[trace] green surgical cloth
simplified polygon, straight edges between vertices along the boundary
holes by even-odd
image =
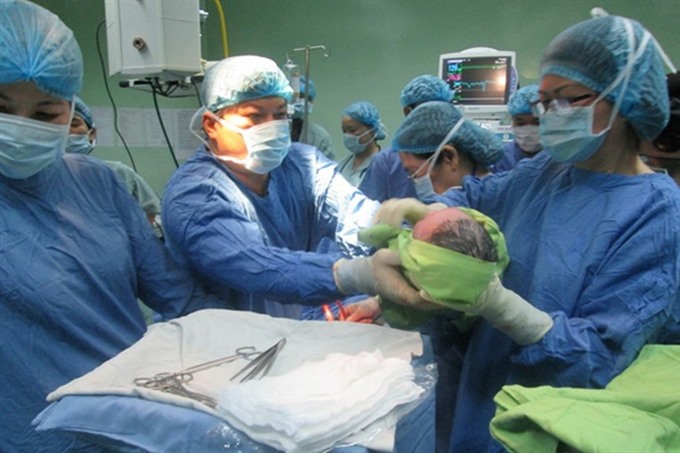
[[[495,397],[497,412],[490,425],[492,436],[511,452],[539,451],[544,452],[557,451],[558,445],[567,446],[579,452],[680,452],[680,345],[646,345],[633,363],[604,389],[557,388],[546,386],[531,388],[515,385],[505,386]]]
[[[398,228],[391,225],[379,224],[369,229],[360,231],[359,238],[364,242],[379,248],[387,247],[399,251],[405,275],[414,286],[427,292],[435,303],[442,306],[442,310],[459,308],[473,305],[495,275],[502,273],[509,261],[504,238],[497,225],[492,219],[472,209],[459,208],[483,226],[495,244],[499,260],[495,262],[488,262],[438,246],[412,238],[412,230]],[[428,311],[419,310],[393,303],[381,298],[382,315],[390,325],[399,328],[413,328],[441,312],[436,310]]]

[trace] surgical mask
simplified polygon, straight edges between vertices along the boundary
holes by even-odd
[[[520,148],[527,153],[535,153],[541,150],[542,148],[539,137],[539,126],[535,125],[527,125],[523,126],[514,126],[513,129],[514,138]]]
[[[627,65],[610,85],[590,105],[582,107],[550,108],[540,117],[540,141],[546,150],[556,161],[564,163],[582,162],[589,159],[601,146],[617,115],[633,71],[635,62],[643,52],[650,40],[651,36],[648,32],[643,37],[637,52],[633,51],[635,38],[632,24],[627,19],[623,19],[628,34],[629,52]],[[624,84],[615,102],[606,128],[596,134],[592,132],[595,106],[620,84]]]
[[[69,134],[68,137],[65,151],[66,153],[81,154],[90,154],[94,147],[94,143],[90,142],[89,134],[85,135],[81,134]]]
[[[370,140],[365,143],[360,143],[360,139],[364,136],[374,131],[374,129],[370,129],[359,135],[347,134],[343,134],[343,142],[345,146],[351,153],[356,155],[362,153],[367,147],[370,142]]]
[[[37,173],[55,161],[64,153],[66,145],[70,124],[59,125],[12,115],[0,113],[0,173],[11,179],[25,179]]]
[[[417,198],[424,202],[431,201],[437,194],[434,189],[431,177],[431,173],[445,145],[453,138],[464,122],[464,118],[460,118],[438,146],[434,154],[423,163],[410,177],[412,179]],[[424,175],[419,177],[415,176],[421,172],[427,166],[427,171]]]
[[[243,165],[247,169],[258,174],[264,175],[279,167],[288,153],[291,143],[289,120],[274,120],[245,129],[241,129],[227,121],[213,114],[216,120],[223,126],[240,134],[243,138],[248,154],[245,159],[239,159],[227,156],[223,156],[213,153],[219,160],[235,162]]]
[[[297,100],[293,106],[293,110],[292,117],[295,118],[303,118],[304,116],[304,100]],[[310,101],[308,104],[308,115],[311,115],[313,109],[313,105]]]

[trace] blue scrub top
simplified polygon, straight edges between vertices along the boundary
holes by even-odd
[[[416,197],[415,189],[412,181],[409,179],[408,174],[401,163],[398,153],[390,149],[385,149],[374,155],[370,165],[358,187],[369,198],[377,201],[382,202],[392,198],[403,198]]]
[[[283,163],[269,174],[268,195],[261,197],[249,190],[218,160],[203,146],[175,172],[167,186],[163,199],[162,213],[167,245],[176,259],[188,266],[208,291],[235,303],[238,308],[283,317],[298,318],[303,305],[316,305],[342,297],[334,282],[332,266],[340,257],[354,257],[369,254],[370,248],[358,242],[357,234],[359,227],[369,227],[379,204],[363,196],[338,173],[336,163],[323,156],[316,148],[295,142]]]
[[[480,179],[466,177],[463,188],[448,190],[439,200],[451,206],[466,206],[479,210],[495,220],[505,235],[511,262],[502,279],[505,286],[553,317],[554,327],[537,343],[521,347],[480,318],[474,327],[464,362],[451,439],[451,451],[504,451],[490,437],[488,425],[495,411],[493,398],[503,384],[542,385],[602,388],[631,363],[645,344],[660,341],[679,343],[680,306],[680,190],[671,178],[660,174],[625,175],[590,172],[555,162],[544,152],[533,158],[521,161],[513,171]]]
[[[129,346],[144,334],[146,326],[138,304],[138,297],[157,312],[169,318],[203,307],[219,307],[220,303],[200,290],[186,271],[177,268],[153,232],[144,213],[113,172],[100,161],[83,155],[68,154],[28,179],[16,180],[0,176],[0,354],[2,385],[0,389],[0,451],[63,451],[70,443],[68,435],[56,432],[38,433],[31,428],[31,420],[46,407],[46,395],[60,386],[88,372]]]
[[[518,146],[517,142],[513,140],[514,141],[503,143],[503,156],[500,161],[492,165],[491,169],[493,173],[498,173],[511,170],[516,166],[518,162],[525,158],[532,157]]]

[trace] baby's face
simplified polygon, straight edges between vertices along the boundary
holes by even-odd
[[[414,226],[412,237],[415,239],[427,242],[431,242],[432,235],[437,229],[439,227],[448,221],[454,223],[463,218],[469,218],[469,216],[459,209],[454,207],[430,212]]]

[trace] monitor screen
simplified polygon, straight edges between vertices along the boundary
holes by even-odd
[[[509,52],[501,52],[485,55],[464,54],[460,53],[442,55],[440,61],[440,75],[449,85],[454,94],[453,103],[463,105],[503,105],[507,104],[512,88],[512,79],[513,55]]]

